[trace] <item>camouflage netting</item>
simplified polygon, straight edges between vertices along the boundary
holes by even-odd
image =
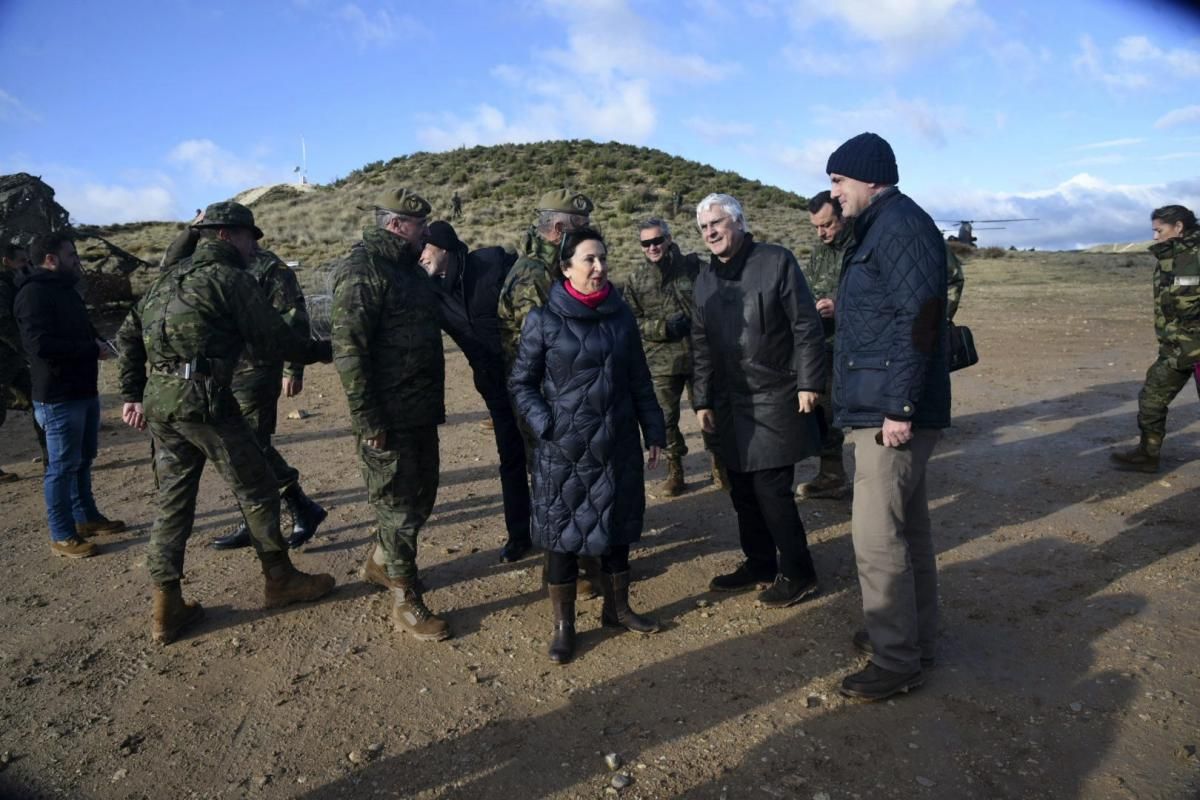
[[[27,248],[40,236],[65,230],[74,230],[78,250],[84,267],[88,304],[95,307],[129,305],[134,298],[129,275],[139,268],[153,266],[103,238],[91,227],[72,227],[68,211],[55,201],[53,189],[38,177],[23,173],[0,176],[0,242],[18,244]]]

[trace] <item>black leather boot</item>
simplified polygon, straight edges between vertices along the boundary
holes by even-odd
[[[328,516],[328,512],[320,505],[306,496],[298,484],[293,484],[283,493],[283,497],[292,515],[293,521],[293,532],[287,541],[289,548],[294,549],[299,548],[314,536],[319,526]]]
[[[602,625],[609,627],[621,627],[631,631],[645,634],[656,633],[661,629],[659,623],[653,619],[636,613],[629,607],[629,595],[630,573],[626,572],[610,574],[602,573],[600,583],[604,596],[602,611]]]
[[[211,541],[210,545],[217,549],[236,549],[250,546],[251,542],[251,535],[248,527],[244,519],[239,524],[232,532],[216,538]]]
[[[554,620],[553,636],[548,649],[548,654],[552,662],[562,665],[572,661],[575,647],[575,616],[576,582],[564,584],[549,584],[548,589]]]

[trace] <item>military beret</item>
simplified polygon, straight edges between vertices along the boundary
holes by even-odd
[[[565,189],[549,191],[541,197],[536,210],[540,212],[547,211],[586,216],[590,214],[594,207],[593,202],[585,195],[581,193],[572,193]]]
[[[231,228],[242,227],[251,229],[254,233],[256,239],[261,239],[264,235],[262,230],[255,225],[253,213],[250,209],[243,205],[232,201],[224,201],[211,204],[205,209],[202,221],[192,224],[191,228]]]
[[[394,188],[383,191],[375,200],[372,207],[411,217],[423,218],[431,214],[432,208],[427,201],[418,195],[403,188]]]

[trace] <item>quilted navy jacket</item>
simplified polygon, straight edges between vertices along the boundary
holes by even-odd
[[[835,307],[837,326],[834,361],[834,389],[835,425],[845,428],[880,427],[885,417],[897,420],[911,420],[915,427],[942,428],[950,424],[950,385],[946,353],[946,249],[936,224],[915,202],[893,187],[881,193],[854,222],[856,246],[847,253]]]
[[[665,423],[656,399],[634,316],[616,289],[594,311],[570,296],[560,282],[553,284],[547,305],[530,312],[523,326],[517,359],[509,378],[509,388],[518,411],[539,438],[532,475],[532,539],[544,550],[592,556],[604,554],[611,545],[628,545],[640,539],[645,507],[642,442],[665,447]]]

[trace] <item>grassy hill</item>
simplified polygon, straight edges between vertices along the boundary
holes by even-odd
[[[611,249],[610,266],[617,280],[643,256],[636,242],[636,222],[652,214],[667,218],[682,249],[706,252],[694,226],[694,205],[710,192],[723,191],[741,200],[750,226],[757,239],[784,244],[803,256],[815,240],[802,196],[652,149],[621,144],[574,140],[471,148],[439,153],[418,153],[368,164],[343,178],[302,192],[282,184],[258,195],[250,204],[265,235],[264,244],[286,259],[302,261],[301,279],[307,288],[323,291],[322,268],[345,253],[371,218],[361,210],[385,186],[405,186],[427,198],[434,207],[433,219],[449,217],[451,195],[457,190],[463,201],[464,217],[454,223],[461,239],[473,248],[497,244],[516,249],[533,220],[536,201],[547,190],[565,187],[586,193],[598,206],[592,217],[605,233]],[[146,222],[102,228],[107,239],[155,264],[182,224]],[[674,192],[682,192],[684,200],[679,216],[671,218]]]

